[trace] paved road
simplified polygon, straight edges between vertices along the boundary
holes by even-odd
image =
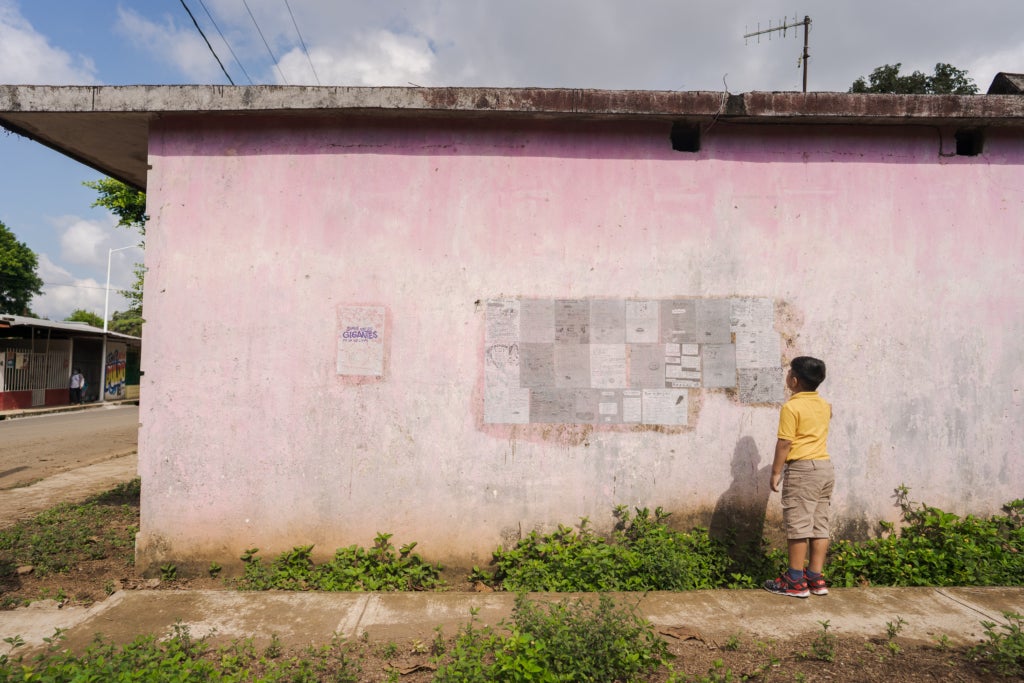
[[[66,413],[57,413],[0,421],[0,490],[16,488],[63,473],[135,453],[138,441],[138,407],[133,405],[119,405]]]

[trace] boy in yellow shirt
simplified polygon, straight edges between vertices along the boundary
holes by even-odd
[[[824,361],[803,355],[792,360],[785,382],[793,394],[781,409],[770,486],[772,491],[779,491],[780,480],[785,471],[785,480],[782,490],[782,506],[788,546],[788,570],[777,579],[766,581],[763,588],[777,594],[806,599],[810,594],[827,595],[828,589],[823,575],[824,563],[829,544],[831,507],[830,500],[834,485],[834,472],[827,448],[827,440],[832,411],[831,406],[820,397],[816,390],[827,374]]]

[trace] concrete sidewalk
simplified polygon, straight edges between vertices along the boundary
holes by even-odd
[[[93,409],[123,405],[139,405],[139,399],[125,399],[121,400],[112,400],[101,402],[94,402],[77,405],[70,404],[46,406],[18,409],[4,410],[0,411],[0,420],[13,419],[65,412],[76,412]]]
[[[133,452],[112,459],[63,472],[41,480],[28,486],[0,490],[0,529],[12,526],[20,520],[29,518],[62,503],[77,503],[110,490],[119,484],[128,482],[138,476],[138,454]]]
[[[508,593],[340,593],[143,590],[120,591],[95,606],[58,608],[52,600],[0,614],[0,639],[20,635],[26,645],[20,653],[40,648],[57,627],[65,630],[64,646],[81,652],[98,632],[119,645],[143,634],[169,635],[177,623],[188,626],[193,637],[207,636],[218,645],[251,636],[262,647],[276,634],[284,645],[327,644],[335,633],[350,639],[365,635],[375,643],[431,642],[439,625],[448,637],[469,620],[473,609],[479,623],[495,625],[511,616],[515,596]],[[885,638],[887,622],[905,621],[900,638],[930,642],[944,635],[953,644],[972,644],[983,638],[982,620],[1005,624],[1002,612],[1024,613],[1024,588],[858,588],[833,590],[828,596],[799,599],[773,595],[761,590],[728,590],[611,594],[618,600],[634,606],[661,633],[677,627],[709,644],[723,644],[731,635],[779,639],[819,633],[825,619],[836,636]],[[530,594],[534,600],[556,600],[579,597],[575,594]],[[6,643],[0,643],[0,653],[10,650]]]

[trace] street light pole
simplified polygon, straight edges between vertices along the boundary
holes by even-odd
[[[112,254],[115,252],[133,248],[142,248],[138,245],[130,245],[125,247],[108,249],[108,261],[105,291],[105,301],[103,321],[103,333],[100,371],[101,369],[100,386],[100,402],[105,402],[106,376],[106,353],[108,326],[110,283]]]

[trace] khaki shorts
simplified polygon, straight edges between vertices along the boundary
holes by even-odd
[[[819,460],[797,460],[787,462],[784,472],[785,476],[782,492],[783,517],[786,529],[787,539],[826,538],[830,537],[831,497],[834,485],[834,469],[830,458]]]

